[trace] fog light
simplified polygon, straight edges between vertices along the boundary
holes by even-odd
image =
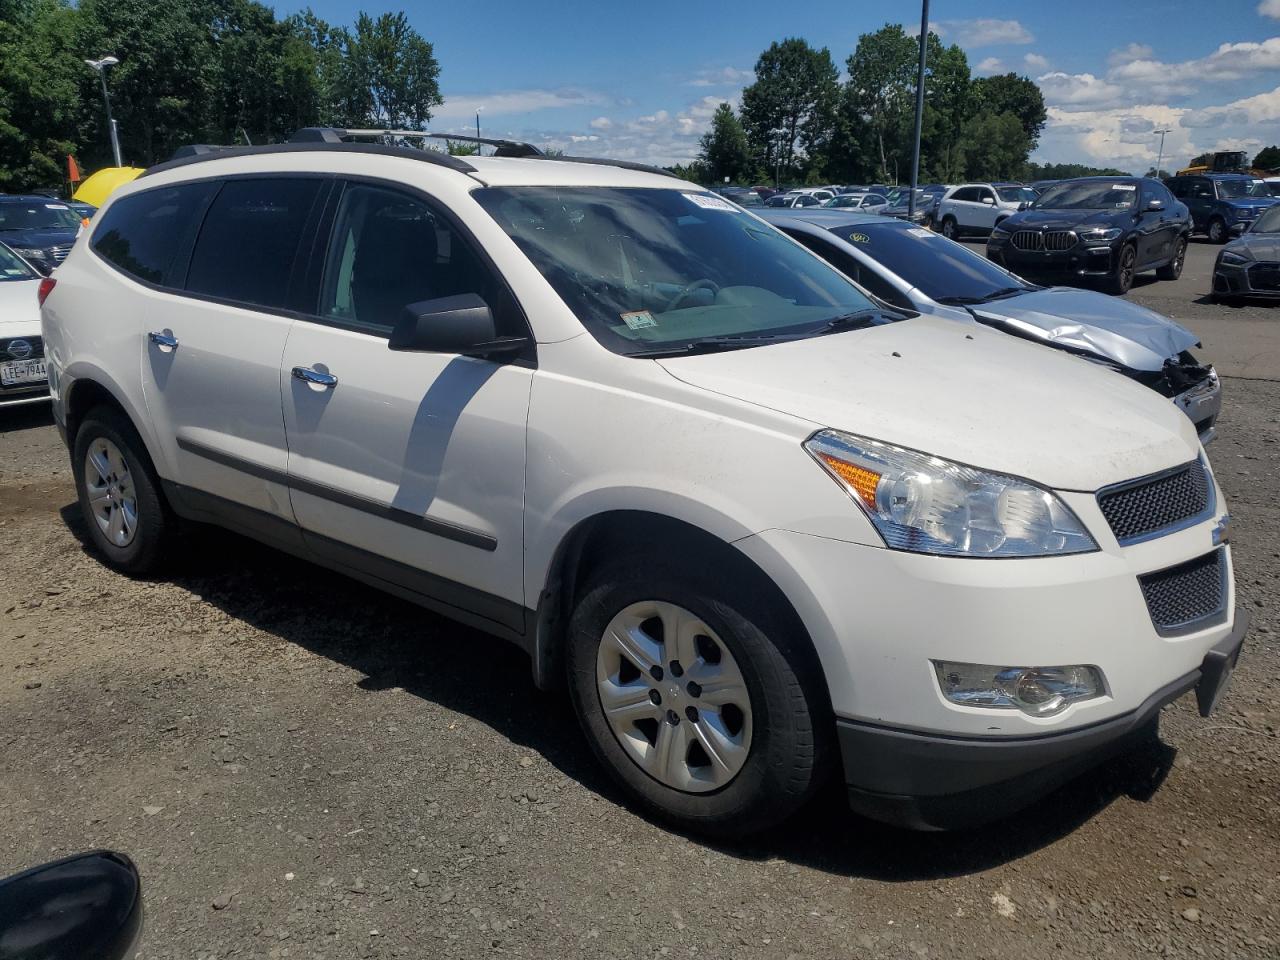
[[[1095,666],[1079,665],[1040,667],[1016,667],[937,661],[933,661],[940,688],[945,698],[956,704],[999,709],[1018,709],[1031,716],[1048,716],[1058,713],[1072,703],[1105,695],[1105,685],[1101,671]]]

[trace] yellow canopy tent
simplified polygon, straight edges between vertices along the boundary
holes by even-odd
[[[130,182],[144,172],[144,168],[128,167],[107,167],[97,171],[84,180],[74,194],[72,199],[91,204],[96,207],[102,205],[111,193],[123,185]]]

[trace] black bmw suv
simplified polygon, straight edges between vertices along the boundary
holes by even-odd
[[[1160,279],[1174,280],[1180,276],[1192,223],[1189,211],[1160,181],[1150,178],[1096,177],[1062,181],[1049,187],[1027,210],[1016,213],[999,223],[988,238],[987,257],[1016,273],[1032,277],[1048,276],[1058,280],[1089,280],[1100,282],[1106,291],[1120,295],[1128,291],[1137,273],[1155,269]]]

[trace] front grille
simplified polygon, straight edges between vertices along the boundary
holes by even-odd
[[[0,338],[0,360],[37,359],[45,356],[41,336],[21,336],[23,337]],[[18,341],[24,341],[29,345],[30,352],[21,356],[10,350],[10,345]]]
[[[68,244],[66,245],[56,245],[48,248],[57,263],[62,263],[66,259],[73,245]]]
[[[1025,251],[1037,251],[1043,248],[1043,234],[1037,231],[1023,230],[1014,232],[1011,243],[1017,249]]]
[[[1070,249],[1077,241],[1076,233],[1069,231],[1054,231],[1045,234],[1044,243],[1046,249],[1052,251],[1064,251]]]
[[[1206,627],[1225,612],[1227,596],[1227,567],[1224,549],[1220,548],[1211,553],[1171,568],[1140,576],[1139,583],[1153,624],[1160,635],[1175,635]]]
[[[1205,464],[1198,460],[1173,470],[1106,488],[1098,493],[1097,502],[1120,545],[1126,545],[1160,535],[1205,519],[1214,509],[1212,486]]]
[[[1276,291],[1280,290],[1280,262],[1259,262],[1250,266],[1248,270],[1249,282],[1252,289],[1257,290],[1263,290]]]

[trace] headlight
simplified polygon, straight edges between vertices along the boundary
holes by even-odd
[[[993,237],[1006,238],[1011,236],[1011,231],[1002,224],[1000,224],[993,227],[990,236]]]
[[[1234,265],[1241,265],[1249,262],[1249,258],[1233,251],[1228,251],[1224,250],[1220,255],[1221,262]]]
[[[1078,235],[1079,239],[1087,241],[1111,241],[1121,237],[1122,230],[1118,228],[1093,228],[1081,231]]]
[[[29,259],[31,258],[40,259],[44,258],[45,254],[44,250],[40,248],[15,247],[13,249],[21,256]]]
[[[1074,702],[1096,698],[1105,694],[1105,683],[1098,667],[1083,665],[1040,667],[1017,667],[933,661],[940,689],[947,700],[960,705],[993,708],[1015,708],[1033,716],[1048,716],[1058,713]]]
[[[828,429],[814,435],[804,444],[808,451],[847,492],[871,520],[889,548],[913,552],[968,557],[1028,557],[1090,552],[1098,547],[1071,510],[1052,492],[1023,480],[962,465],[933,456]]]
[[[1238,208],[1234,210],[1235,217],[1238,219],[1251,219],[1256,215],[1256,211],[1252,208]]]

